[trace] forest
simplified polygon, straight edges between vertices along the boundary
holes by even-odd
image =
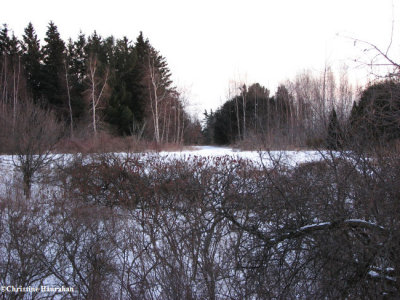
[[[397,116],[399,109],[399,84],[397,79],[389,78],[373,82],[364,88],[356,90],[348,81],[346,73],[342,73],[338,85],[330,68],[326,68],[321,76],[316,76],[309,72],[300,73],[293,81],[288,80],[285,84],[281,84],[274,95],[270,96],[270,91],[256,82],[248,87],[244,84],[236,88],[239,92],[215,111],[205,112],[205,127],[203,132],[206,143],[213,143],[221,145],[233,144],[242,145],[247,144],[248,149],[255,149],[265,147],[276,149],[290,149],[294,147],[310,149],[329,149],[336,150],[350,148],[354,145],[363,142],[364,146],[386,143],[395,143],[399,136],[399,126]]]
[[[0,92],[3,114],[9,107],[13,112],[11,122],[15,122],[20,107],[22,111],[26,102],[31,102],[40,109],[51,110],[57,121],[65,127],[62,137],[87,139],[94,137],[100,132],[106,132],[112,136],[133,136],[139,139],[150,140],[159,143],[173,143],[177,144],[198,142],[200,131],[200,124],[186,113],[185,106],[187,101],[184,94],[173,83],[166,59],[140,33],[134,43],[125,37],[119,40],[112,37],[103,38],[95,32],[89,36],[81,34],[74,40],[70,39],[66,42],[62,40],[55,24],[50,21],[42,46],[31,22],[25,29],[21,41],[11,33],[6,24],[0,31],[1,74],[0,78],[2,88]]]
[[[136,40],[105,38],[95,32],[88,36],[82,33],[74,40],[63,41],[55,24],[50,22],[42,45],[31,23],[20,40],[4,24],[0,32],[0,299],[379,299],[398,299],[400,295],[400,157],[399,152],[400,122],[400,97],[399,66],[382,51],[377,53],[390,63],[392,71],[362,87],[352,86],[345,67],[338,75],[327,65],[320,74],[305,71],[279,85],[275,94],[259,83],[232,82],[225,102],[217,110],[205,110],[203,123],[187,113],[188,100],[185,92],[174,85],[167,61],[140,32]],[[211,154],[193,145],[210,145]],[[53,288],[44,292],[39,289],[43,286]]]
[[[203,123],[188,114],[187,107],[189,103],[185,91],[174,85],[166,59],[154,48],[141,32],[134,43],[127,38],[116,39],[112,36],[104,38],[96,32],[87,37],[82,33],[74,40],[63,41],[55,24],[50,22],[42,46],[31,22],[27,25],[21,40],[12,33],[5,23],[0,32],[1,73],[0,77],[1,87],[0,94],[3,122],[14,124],[17,118],[21,120],[26,103],[30,102],[39,109],[51,111],[56,121],[64,129],[59,134],[59,139],[70,145],[77,141],[93,140],[99,132],[114,137],[133,137],[136,143],[143,141],[154,142],[158,145],[167,144],[181,145],[186,144],[249,145],[255,149],[262,147],[278,149],[299,147],[311,149],[318,147],[335,149],[363,140],[362,136],[370,136],[374,142],[392,141],[399,137],[395,117],[399,104],[394,96],[398,94],[398,84],[394,77],[372,82],[367,87],[355,87],[349,82],[346,65],[342,67],[338,77],[330,66],[326,65],[320,75],[305,70],[293,79],[280,84],[275,94],[258,83],[230,82],[227,101],[215,111],[205,111]],[[4,139],[13,135],[6,130],[13,127],[4,125],[0,138]],[[12,144],[4,140],[0,151],[7,153],[14,151],[6,146]],[[390,98],[390,103],[384,103]]]

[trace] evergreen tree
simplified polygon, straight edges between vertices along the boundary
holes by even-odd
[[[112,36],[104,39],[95,31],[87,40],[81,32],[76,41],[69,39],[67,46],[61,38],[56,25],[51,21],[47,28],[42,49],[32,22],[25,29],[22,41],[18,41],[14,35],[10,38],[7,24],[0,28],[0,83],[3,88],[0,91],[0,98],[5,103],[16,103],[21,96],[18,91],[26,90],[22,78],[27,77],[27,90],[35,101],[54,109],[59,119],[69,121],[71,136],[80,121],[87,120],[89,112],[95,133],[96,131],[99,114],[106,113],[106,120],[122,135],[144,132],[147,128],[147,138],[158,136],[160,142],[168,141],[182,142],[189,124],[192,132],[199,128],[198,124],[191,124],[191,120],[185,112],[181,96],[172,85],[171,74],[166,59],[144,38],[141,32],[134,45],[125,37],[116,41]],[[153,110],[155,106],[159,106],[157,113]]]
[[[275,112],[275,116],[278,128],[285,127],[287,126],[288,119],[288,115],[290,103],[289,97],[290,99],[289,93],[287,89],[284,85],[280,85],[277,90],[275,97],[276,103]]]
[[[280,109],[277,109],[275,98],[269,98],[269,90],[257,83],[250,85],[246,91],[242,88],[242,93],[230,99],[221,106],[215,113],[212,119],[212,123],[213,129],[206,129],[205,134],[212,131],[213,141],[218,144],[230,144],[235,142],[241,138],[239,133],[243,131],[244,124],[247,126],[246,130],[248,134],[258,134],[267,131],[272,128],[273,122],[277,123],[277,119],[285,121],[287,118],[288,107],[287,100],[281,99]],[[206,122],[210,116],[206,114]],[[242,104],[245,98],[246,105]],[[246,116],[246,122],[243,121]],[[246,109],[246,113],[242,112]]]
[[[142,31],[140,33],[136,40],[134,47],[134,53],[136,56],[136,62],[135,67],[132,71],[131,75],[132,79],[131,87],[132,97],[131,101],[132,109],[135,119],[139,127],[145,122],[145,109],[146,103],[145,99],[148,99],[148,90],[146,85],[144,79],[146,75],[146,63],[149,52],[150,46],[151,48],[149,41],[144,39]]]
[[[20,42],[14,34],[10,37],[7,25],[5,23],[4,26],[0,33],[0,47],[1,51],[0,60],[0,87],[1,85],[0,94],[0,100],[4,103],[11,103],[15,108],[20,96],[21,87],[23,80],[22,72],[21,53]]]
[[[25,69],[26,76],[28,87],[34,101],[38,102],[41,96],[41,64],[42,56],[40,47],[40,43],[36,33],[33,27],[32,23],[29,23],[24,32],[22,46],[22,58]]]
[[[80,33],[77,40],[75,41],[70,40],[67,46],[67,65],[70,90],[71,103],[72,107],[74,122],[75,123],[79,122],[84,116],[87,110],[87,106],[83,96],[85,90],[85,86],[84,81],[86,74],[86,64],[87,56],[84,49],[86,45],[86,39],[84,34]]]
[[[8,71],[10,47],[10,39],[8,33],[8,28],[7,24],[4,24],[3,27],[0,32],[0,87],[1,85],[0,92],[0,101],[4,103],[8,102],[9,95],[8,90]]]
[[[107,62],[106,56],[105,49],[103,46],[103,41],[102,36],[98,35],[96,31],[94,31],[94,33],[88,37],[88,39],[85,48],[85,52],[89,58],[90,55],[96,55],[96,58],[103,64]]]
[[[204,113],[203,112],[204,118],[204,128],[202,131],[204,142],[206,144],[210,145],[215,143],[214,140],[215,119],[215,115],[212,109],[211,109],[209,114],[206,109]]]
[[[136,53],[134,48],[126,37],[121,40],[117,40],[114,50],[114,76],[112,86],[113,87],[107,111],[107,120],[116,127],[119,133],[123,135],[133,133],[135,124],[134,123],[135,116],[133,112],[137,109],[134,96],[134,73],[133,73],[136,63]]]
[[[64,61],[65,59],[65,44],[61,38],[56,25],[52,22],[50,22],[46,34],[45,40],[46,44],[43,48],[43,59],[44,63],[42,75],[43,95],[47,100],[49,105],[56,109],[60,117],[67,112],[66,107],[66,89],[64,77],[65,69]]]
[[[331,112],[329,120],[327,136],[326,140],[327,148],[330,150],[337,150],[341,148],[342,146],[342,134],[335,109],[334,108]]]
[[[72,44],[69,45],[68,50],[70,57],[70,66],[71,74],[73,74],[76,80],[76,84],[83,85],[85,74],[86,76],[86,61],[88,57],[87,53],[85,52],[86,44],[87,44],[85,35],[81,32],[78,36],[78,39]]]
[[[238,129],[236,119],[235,102],[235,98],[225,102],[222,107],[217,110],[214,115],[214,122],[213,139],[216,144],[222,145],[231,144],[235,142],[239,138],[238,133]],[[240,117],[242,115],[242,111],[240,109],[239,113]],[[240,119],[239,126],[242,124],[242,119]],[[241,99],[243,97],[237,96]],[[239,109],[241,106],[239,104]]]
[[[166,59],[153,47],[147,39],[144,39],[142,31],[136,41],[135,46],[137,61],[132,74],[132,78],[134,82],[132,89],[132,103],[136,109],[133,111],[136,122],[140,124],[145,123],[148,129],[147,134],[157,140],[160,139],[161,131],[159,127],[161,120],[161,113],[158,109],[157,105],[161,104],[160,97],[166,100],[168,96],[175,93],[172,86],[171,75]],[[156,82],[156,90],[152,85]],[[156,96],[159,99],[155,100]]]
[[[360,100],[358,104],[354,104],[350,116],[350,123],[353,140],[356,140],[362,143],[381,142],[385,142],[400,138],[400,127],[399,123],[400,103],[400,83],[389,80],[376,83],[367,88],[362,92]]]
[[[4,56],[9,54],[10,46],[10,38],[8,32],[9,31],[8,28],[7,24],[3,24],[3,28],[0,31],[0,55]]]

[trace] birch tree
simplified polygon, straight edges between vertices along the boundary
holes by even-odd
[[[88,84],[87,94],[88,94],[90,100],[91,120],[91,125],[93,129],[94,137],[96,137],[98,129],[97,130],[98,118],[99,120],[98,112],[102,107],[101,105],[104,100],[105,102],[108,87],[109,71],[107,67],[102,73],[101,71],[100,64],[98,60],[96,55],[90,55],[88,63],[88,72],[87,76]]]
[[[170,73],[165,60],[155,49],[151,48],[148,50],[146,70],[147,75],[145,79],[146,81],[149,94],[149,102],[150,108],[153,124],[154,134],[154,138],[157,143],[161,143],[161,137],[162,129],[160,129],[160,124],[162,127],[162,122],[161,118],[162,114],[162,104],[167,100],[171,93],[173,89],[170,87],[171,83],[170,79]]]
[[[68,75],[68,70],[67,63],[65,60],[64,64],[65,68],[65,78],[67,94],[68,101],[68,105],[70,124],[70,136],[73,137],[73,117],[71,101],[70,89],[71,89],[69,82]]]
[[[246,100],[247,88],[245,84],[239,88],[239,89],[242,95],[242,99],[243,113],[243,134],[242,139],[244,140],[246,137]]]

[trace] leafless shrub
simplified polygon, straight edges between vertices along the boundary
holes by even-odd
[[[13,202],[3,201],[0,208],[1,248],[12,256],[3,256],[0,271],[13,280],[7,257],[17,258],[17,246],[34,262],[28,271],[19,263],[15,263],[14,273],[41,274],[25,282],[34,283],[41,281],[76,287],[77,292],[71,296],[92,299],[196,299],[343,298],[381,298],[398,296],[400,223],[397,216],[400,212],[399,199],[400,161],[398,154],[389,151],[365,154],[361,152],[321,152],[322,159],[292,167],[285,166],[281,158],[264,166],[232,157],[189,157],[177,159],[155,155],[111,154],[70,156],[70,160],[60,164],[53,182],[53,192],[42,195],[39,205],[32,209],[8,208]],[[26,231],[32,234],[28,240],[21,239]],[[12,237],[8,228],[19,228]]]
[[[2,115],[1,120],[3,124],[2,132],[7,152],[12,154],[14,165],[18,171],[22,173],[23,178],[24,192],[27,198],[30,198],[32,184],[35,174],[46,166],[50,164],[54,157],[52,151],[62,135],[62,126],[56,119],[54,115],[51,111],[41,108],[29,101],[23,103],[19,103],[14,107],[7,107],[8,111]]]

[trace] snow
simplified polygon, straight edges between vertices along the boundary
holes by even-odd
[[[367,220],[357,219],[349,219],[344,222],[350,224],[355,224],[359,223],[379,228],[383,230],[385,228],[381,226],[376,224],[377,223],[366,221]]]
[[[344,224],[356,225],[359,224],[365,225],[378,228],[384,230],[384,227],[381,226],[373,222],[368,221],[360,219],[348,219],[343,221]],[[320,222],[322,223],[317,223],[306,225],[302,227],[301,227],[296,231],[302,231],[313,228],[323,227],[328,226],[332,224],[331,222]]]
[[[384,276],[375,271],[371,270],[367,274],[373,278],[383,278],[389,281],[396,281],[396,278],[391,276]]]
[[[298,229],[298,231],[302,231],[313,228],[328,226],[332,223],[328,222],[321,222],[323,223],[319,223],[307,225],[302,227]]]
[[[208,146],[194,146],[181,151],[171,151],[151,152],[137,153],[141,155],[158,156],[168,158],[177,158],[175,159],[191,157],[216,157],[229,156],[235,158],[245,159],[257,162],[261,158],[264,160],[270,160],[272,159],[286,162],[292,165],[322,159],[325,154],[324,152],[301,150],[303,151],[241,151],[237,149],[228,147]],[[0,171],[6,166],[9,166],[13,164],[13,159],[11,155],[0,155]],[[69,154],[66,155],[56,154],[53,156],[57,159],[73,156]],[[127,153],[118,153],[122,155]]]
[[[211,164],[216,163],[215,158],[231,158],[235,160],[246,160],[252,162],[256,166],[270,168],[274,166],[279,161],[280,165],[286,167],[294,167],[300,164],[318,160],[322,160],[327,153],[315,151],[241,151],[237,149],[229,147],[207,146],[192,146],[180,151],[142,152],[144,153],[113,153],[122,158],[131,155],[138,155],[144,163],[154,157],[158,157],[167,162],[181,159],[185,160],[198,159],[210,159]],[[20,172],[16,172],[12,155],[0,155],[0,172],[2,175],[0,179],[0,192],[5,192],[10,182],[15,182],[16,179],[21,180],[21,176]],[[55,154],[52,158],[53,161],[50,165],[50,170],[56,163],[63,165],[72,160],[74,155],[70,154]],[[35,194],[35,184],[32,188]]]
[[[114,259],[121,264],[128,262],[137,268],[142,267],[152,271],[155,258],[147,253],[147,247],[159,248],[148,251],[159,251],[167,253],[173,246],[165,237],[169,231],[174,231],[176,227],[182,231],[176,235],[176,241],[183,241],[186,233],[190,231],[192,225],[189,220],[178,214],[174,215],[169,211],[163,211],[166,220],[171,227],[162,227],[155,231],[153,236],[148,234],[155,225],[151,224],[151,215],[144,216],[142,211],[127,211],[121,220],[121,232],[115,239],[121,242],[122,248],[117,251]],[[154,157],[160,157],[167,162],[177,159],[203,158],[210,159],[211,165],[215,157],[231,157],[235,159],[242,159],[251,161],[256,164],[262,162],[265,167],[274,166],[274,161],[278,161],[289,167],[293,167],[299,164],[323,159],[326,153],[315,151],[239,151],[233,148],[209,146],[197,146],[181,151],[168,152],[164,151],[157,153],[152,152],[133,154],[143,158],[144,163]],[[206,213],[202,216],[204,231],[200,237],[200,242],[205,243],[209,235],[212,239],[211,247],[220,248],[222,252],[224,247],[230,247],[230,243],[236,239],[236,233],[227,231],[229,226],[218,228],[219,232],[209,231],[215,215]],[[20,176],[19,172],[15,172],[11,156],[3,155],[0,159],[0,181],[0,193],[6,190],[8,184]],[[292,233],[305,233],[309,231],[327,228],[333,223],[315,219],[314,223],[297,228],[297,230],[284,233],[279,236],[271,236],[269,241],[276,244],[277,248],[281,248],[282,238],[289,238]],[[342,222],[346,224],[362,224],[382,228],[375,223],[359,219],[349,219]],[[190,273],[193,268],[193,259],[189,255],[182,258],[185,263],[184,273]],[[67,164],[74,156],[69,154],[65,155],[58,154],[53,157],[61,164]],[[216,266],[223,265],[224,257],[218,250],[212,256]],[[217,289],[229,295],[223,278],[217,278]],[[371,269],[368,276],[385,278],[393,281],[395,278],[381,274]],[[285,259],[290,265],[292,258],[291,253],[287,253]],[[262,231],[268,237],[268,226],[273,225],[266,222],[266,229]],[[117,158],[123,158],[128,153],[117,153]],[[158,295],[160,286],[154,286],[154,293]],[[205,273],[208,281],[212,280],[209,273]],[[58,282],[53,278],[48,278],[49,282]],[[132,241],[125,239],[130,233]],[[194,289],[203,289],[199,280],[199,286]],[[148,221],[141,223],[141,217]],[[175,263],[172,256],[171,263]],[[138,230],[131,231],[132,227]],[[139,258],[138,253],[144,256]],[[143,239],[141,244],[138,239]],[[40,185],[33,187],[38,189]],[[239,271],[238,277],[242,276]]]
[[[200,157],[217,157],[228,156],[237,159],[243,159],[255,162],[260,162],[261,158],[265,164],[267,161],[267,166],[272,165],[272,160],[278,160],[286,165],[293,166],[299,164],[322,159],[325,154],[324,152],[314,151],[304,151],[306,150],[298,151],[241,151],[237,149],[228,147],[206,146],[195,146],[188,150],[170,152],[162,151],[158,153],[161,157],[175,158]]]

